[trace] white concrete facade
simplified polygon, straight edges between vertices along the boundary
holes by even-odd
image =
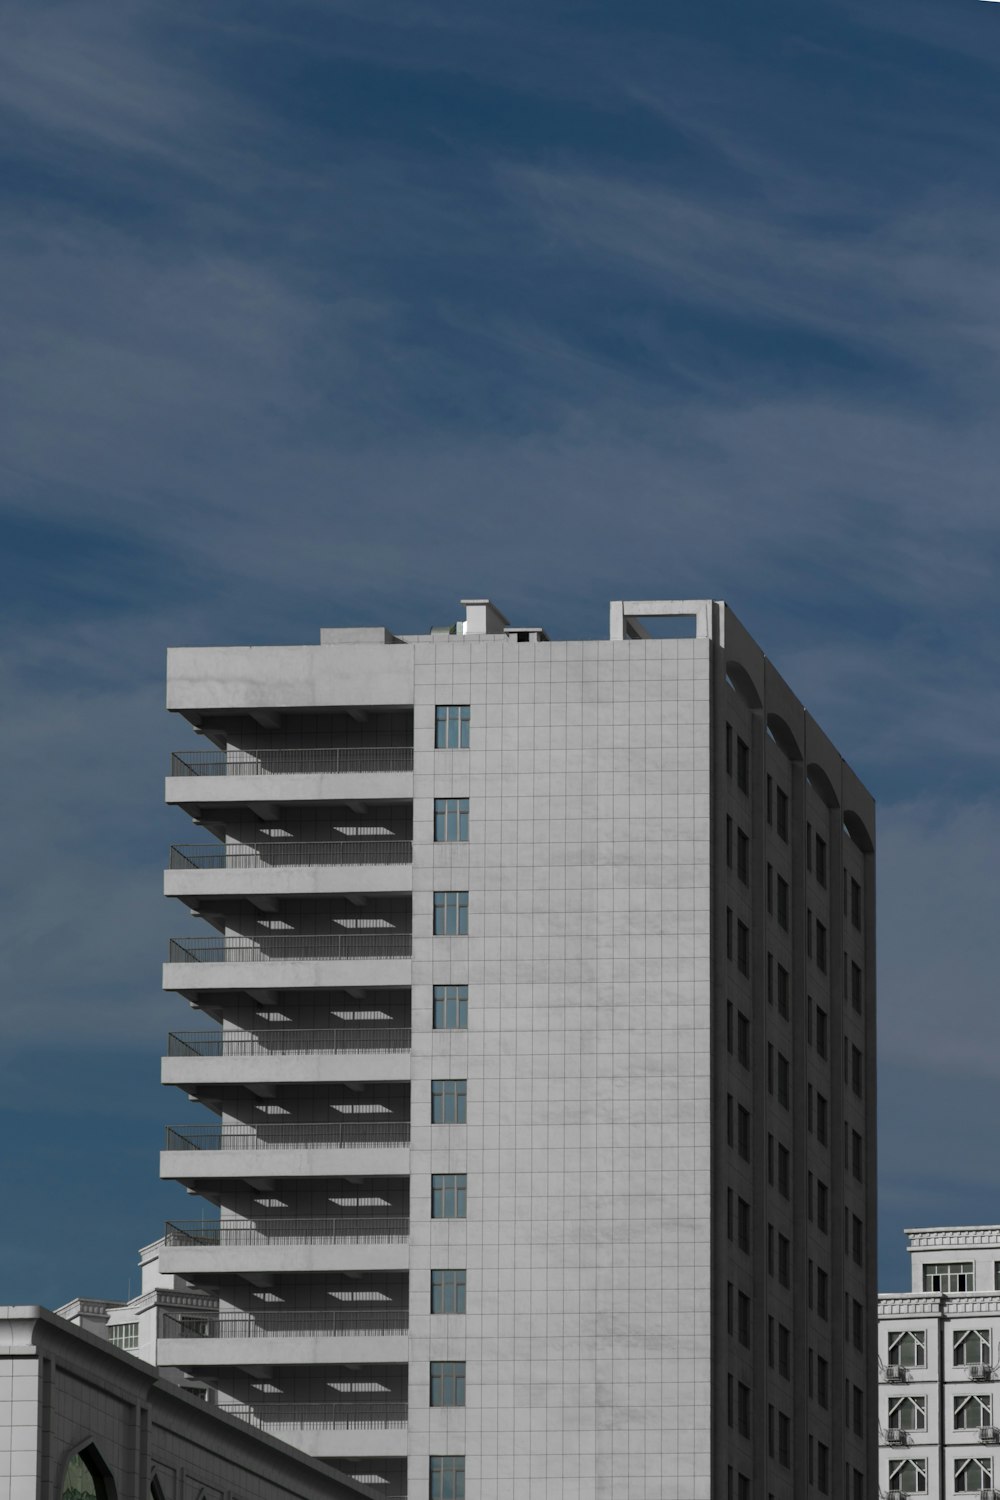
[[[320,647],[192,649],[170,653],[168,704],[208,737],[208,747],[177,752],[166,794],[209,834],[173,853],[166,889],[209,923],[206,936],[174,942],[164,980],[204,1015],[172,1040],[163,1076],[209,1109],[201,1124],[171,1129],[161,1169],[217,1206],[218,1219],[167,1227],[164,1266],[219,1294],[220,1330],[163,1346],[160,1360],[195,1370],[229,1403],[358,1476],[379,1472],[382,1496],[547,1500],[784,1500],[828,1493],[859,1500],[875,1469],[875,1435],[853,1421],[854,1395],[874,1385],[875,1131],[873,803],[866,792],[726,606],[712,601],[620,601],[612,605],[610,640],[557,642],[508,624],[489,601],[466,601],[467,618],[452,632],[396,639],[386,631],[323,631]],[[465,1312],[432,1310],[432,1272],[464,1272]],[[691,617],[689,638],[656,638],[654,617]],[[436,914],[468,930],[435,933]],[[465,1117],[435,1124],[434,1108]]]
[[[879,1296],[879,1371],[880,1493],[900,1495],[920,1494],[940,1500],[962,1495],[1000,1496],[1000,1225],[906,1230],[911,1266],[911,1291]]]

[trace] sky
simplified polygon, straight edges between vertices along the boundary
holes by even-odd
[[[163,708],[166,646],[317,641],[321,626],[380,623],[405,634],[457,619],[459,598],[485,595],[557,637],[605,636],[610,598],[726,598],[879,800],[881,1288],[908,1286],[903,1226],[1000,1221],[994,1094],[1000,1069],[995,977],[1000,799],[997,791],[1000,309],[1000,8],[973,0],[614,0],[279,0],[10,0],[0,61],[0,478],[4,835],[0,1028],[0,1302],[45,1302],[136,1291],[135,1253],[192,1201],[155,1177],[163,1125],[188,1107],[156,1082],[166,1031],[185,1026],[185,1002],[158,990],[167,934],[191,922],[158,895],[167,846],[188,830],[161,802],[169,750],[197,743]]]

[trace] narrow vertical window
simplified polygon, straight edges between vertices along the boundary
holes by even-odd
[[[433,1269],[431,1273],[431,1314],[466,1314],[466,1269]]]
[[[463,1174],[432,1174],[432,1194],[431,1217],[435,1219],[466,1219],[467,1175]]]
[[[434,802],[434,842],[467,842],[469,835],[469,798],[436,798]]]
[[[467,891],[434,892],[434,925],[433,930],[435,935],[468,935],[468,909],[469,897]]]
[[[430,1406],[435,1407],[465,1407],[466,1366],[464,1361],[432,1361],[430,1365]]]
[[[465,1500],[466,1495],[465,1480],[465,1456],[430,1456],[430,1477],[429,1492],[430,1500]]]
[[[438,705],[436,709],[435,724],[435,746],[439,749],[462,749],[470,747],[470,705]]]
[[[467,1029],[468,985],[434,985],[433,990],[433,1029]]]
[[[739,789],[745,793],[749,793],[750,783],[750,752],[749,747],[741,738],[737,737],[736,754],[736,778]]]
[[[466,1124],[467,1088],[467,1080],[433,1080],[431,1086],[432,1110],[432,1124]]]

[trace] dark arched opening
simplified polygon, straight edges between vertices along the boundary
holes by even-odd
[[[99,1451],[93,1443],[89,1443],[69,1457],[64,1470],[59,1500],[116,1500],[115,1489],[110,1472]]]

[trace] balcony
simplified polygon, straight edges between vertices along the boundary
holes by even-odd
[[[166,1151],[215,1151],[286,1150],[290,1148],[357,1147],[382,1147],[409,1143],[410,1121],[396,1120],[353,1122],[284,1122],[254,1126],[214,1124],[166,1127]]]
[[[219,1405],[219,1410],[283,1439],[314,1456],[405,1456],[407,1449],[407,1402],[390,1400],[329,1403],[260,1402],[255,1406]]]
[[[214,843],[171,846],[164,883],[165,895],[179,897],[233,897],[264,895],[283,897],[348,894],[358,891],[377,894],[406,892],[412,887],[412,840],[383,837],[344,838],[325,842],[275,839],[259,843]]]
[[[283,1365],[352,1364],[369,1361],[405,1363],[407,1356],[408,1309],[402,1308],[343,1310],[327,1308],[311,1310],[278,1309],[258,1312],[227,1311],[163,1318],[157,1349],[157,1361],[162,1365],[182,1368],[254,1365],[265,1355],[269,1363]]]
[[[257,937],[200,935],[192,938],[171,939],[163,986],[168,989],[253,988],[263,984],[274,988],[401,987],[409,986],[412,933],[398,930],[369,930],[351,933],[267,933]],[[263,963],[274,969],[265,980],[258,970]]]
[[[413,747],[409,746],[334,747],[241,751],[214,751],[186,750],[172,755],[170,775],[166,784],[166,801],[184,806],[249,804],[255,801],[278,801],[283,804],[327,802],[341,800],[409,800],[412,796]]]
[[[256,1126],[236,1124],[203,1124],[167,1127],[165,1149],[161,1156],[161,1176],[190,1184],[205,1179],[243,1180],[261,1175],[294,1177],[360,1176],[374,1172],[380,1175],[405,1176],[409,1170],[409,1120],[281,1122]],[[269,1158],[265,1167],[261,1161],[262,1152]]]
[[[233,1219],[167,1222],[160,1266],[168,1273],[191,1277],[260,1272],[402,1271],[408,1268],[409,1219],[404,1215],[359,1217],[307,1218]]]
[[[208,1221],[168,1221],[165,1225],[164,1243],[166,1247],[199,1247],[328,1243],[366,1243],[405,1242],[409,1236],[409,1218],[405,1216],[371,1216],[365,1217],[311,1218],[279,1218],[258,1220],[254,1222],[239,1219]]]
[[[207,777],[315,775],[366,775],[413,771],[413,748],[408,746],[373,746],[369,747],[335,747],[215,751],[187,750],[171,754],[171,777]]]
[[[208,1085],[234,1086],[257,1083],[298,1085],[382,1080],[397,1082],[410,1078],[410,1028],[387,1026],[377,1027],[345,1026],[327,1030],[271,1030],[259,1034],[227,1029],[170,1034],[167,1055],[162,1061],[162,1083],[183,1087],[190,1093]]]
[[[314,1054],[405,1052],[411,1047],[411,1031],[409,1027],[344,1027],[322,1030],[273,1029],[261,1034],[227,1029],[214,1029],[170,1034],[168,1040],[168,1057],[196,1056],[205,1058],[273,1056]]]
[[[345,1310],[324,1308],[313,1310],[275,1310],[250,1313],[239,1311],[214,1311],[204,1315],[164,1316],[164,1337],[192,1339],[232,1339],[329,1336],[334,1335],[376,1337],[406,1333],[409,1325],[408,1308]]]

